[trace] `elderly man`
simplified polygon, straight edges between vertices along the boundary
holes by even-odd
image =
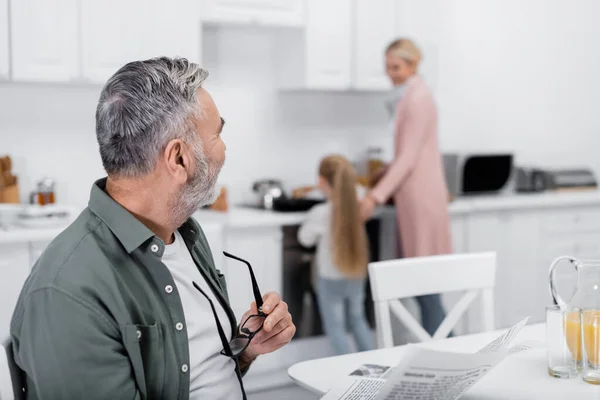
[[[52,242],[36,264],[21,293],[11,324],[11,330],[16,362],[25,373],[27,399],[245,399],[242,376],[256,356],[277,350],[291,340],[296,330],[286,306],[277,293],[265,294],[261,310],[253,303],[245,317],[258,314],[253,327],[240,330],[228,301],[224,278],[215,267],[211,251],[200,226],[190,217],[197,209],[214,201],[216,180],[225,158],[225,146],[221,137],[224,123],[209,93],[201,87],[208,73],[184,59],[159,58],[127,64],[109,79],[101,93],[96,114],[96,131],[102,162],[109,177],[93,183],[89,204],[76,221]],[[241,263],[239,273],[249,273]]]

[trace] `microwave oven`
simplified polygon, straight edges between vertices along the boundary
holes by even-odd
[[[494,154],[478,153],[445,153],[443,156],[443,164],[446,183],[450,194],[454,196],[496,193],[502,190],[508,183],[512,173],[513,167],[513,155],[508,153],[498,153]]]

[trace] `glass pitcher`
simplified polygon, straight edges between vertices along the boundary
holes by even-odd
[[[552,264],[550,268],[549,279],[551,294],[556,304],[562,309],[600,310],[600,260],[580,260],[570,256],[563,256],[556,259]],[[577,284],[573,296],[567,301],[563,300],[558,293],[555,276],[557,267],[564,261],[568,261],[574,268],[577,275]]]
[[[568,256],[564,256],[556,259],[551,265],[549,273],[549,280],[551,293],[555,303],[565,312],[565,331],[568,346],[578,362],[583,368],[583,380],[590,383],[600,384],[600,260],[581,260]],[[577,284],[573,296],[567,301],[563,300],[558,293],[555,276],[558,265],[566,260],[574,267],[577,277]]]

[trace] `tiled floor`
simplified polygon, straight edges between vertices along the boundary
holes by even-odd
[[[288,386],[264,392],[250,394],[248,397],[248,400],[313,400],[318,400],[320,396],[305,390],[299,387],[294,385],[295,386]]]

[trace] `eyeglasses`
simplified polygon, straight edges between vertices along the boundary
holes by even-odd
[[[223,349],[220,354],[236,359],[247,349],[251,341],[262,328],[267,315],[262,311],[263,301],[253,270],[249,262],[224,251],[223,253],[227,257],[239,261],[247,265],[250,273],[253,291],[258,313],[248,316],[240,327],[238,335],[234,337],[231,341],[228,341],[221,324],[213,302],[210,298],[199,286],[196,282],[192,282],[194,287],[209,301],[216,323],[219,335],[223,345]]]

